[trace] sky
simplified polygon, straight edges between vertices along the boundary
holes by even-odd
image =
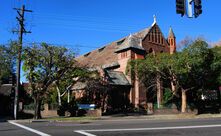
[[[182,17],[176,13],[176,9],[175,0],[1,0],[0,11],[0,44],[5,44],[12,40],[16,40],[18,36],[10,31],[17,28],[18,24],[16,20],[16,11],[12,9],[16,7],[19,8],[24,3],[27,9],[33,10],[33,13],[25,13],[25,28],[33,33],[24,35],[24,46],[28,46],[30,43],[37,42],[37,43],[44,42],[52,44],[61,45],[78,52],[79,54],[83,54],[95,49],[103,46],[106,44],[148,27],[153,23],[153,15],[156,15],[158,24],[163,32],[165,37],[167,37],[170,25],[172,27],[177,39],[177,44],[186,37],[203,37],[210,43],[215,43],[221,40],[221,17],[219,8],[221,4],[221,0],[202,0],[203,12],[198,18],[192,18]],[[24,76],[21,81],[25,81]]]

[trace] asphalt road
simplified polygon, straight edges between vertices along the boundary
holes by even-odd
[[[200,136],[221,136],[221,118],[213,118],[211,119],[199,119],[165,120],[151,120],[139,119],[117,120],[105,120],[85,122],[38,122],[26,123],[0,122],[0,136],[20,136],[41,135],[50,136],[48,135],[56,136],[60,136],[60,135],[64,136],[68,135],[75,136]]]

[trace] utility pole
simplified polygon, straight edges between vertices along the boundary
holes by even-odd
[[[17,63],[16,80],[16,87],[15,91],[14,108],[14,117],[15,121],[17,119],[18,103],[18,98],[20,82],[20,78],[21,64],[22,45],[23,41],[23,34],[30,33],[31,33],[30,31],[26,31],[25,29],[24,20],[25,22],[24,16],[25,12],[32,12],[31,10],[27,10],[25,9],[25,5],[22,5],[21,9],[19,8],[13,8],[17,11],[18,15],[16,18],[19,24],[19,30],[13,30],[13,33],[18,33],[19,43],[18,41],[17,56],[18,54],[17,59]]]

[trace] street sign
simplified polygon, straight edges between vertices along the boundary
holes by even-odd
[[[77,104],[78,108],[79,109],[90,110],[94,110],[95,108],[95,104]]]

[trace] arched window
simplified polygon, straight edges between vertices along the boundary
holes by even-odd
[[[149,50],[149,53],[153,53],[153,49],[151,47]]]

